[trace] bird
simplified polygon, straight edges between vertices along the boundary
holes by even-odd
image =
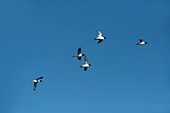
[[[146,42],[142,39],[139,39],[139,43],[136,44],[139,45],[144,45],[149,43],[147,42]]]
[[[33,80],[32,81],[34,84],[33,90],[35,91],[37,86],[37,83],[43,82],[42,81],[41,79],[43,79],[43,76],[40,77]]]
[[[107,38],[103,36],[101,31],[97,30],[98,34],[99,35],[95,38],[93,39],[98,40],[98,43],[97,44],[101,43],[104,39],[105,39]]]
[[[84,59],[84,64],[80,66],[80,68],[84,68],[84,70],[85,72],[88,68],[89,67],[92,65],[88,63],[88,60],[85,54]]]
[[[76,55],[73,55],[73,57],[77,57],[79,61],[80,59],[81,61],[82,56],[86,55],[84,54],[81,53],[81,48],[82,47],[78,48],[77,53]]]

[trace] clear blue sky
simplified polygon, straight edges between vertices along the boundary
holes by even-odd
[[[0,113],[170,113],[170,60],[169,62],[170,54],[169,52],[170,48],[170,2],[166,0],[77,0],[0,0],[0,89]],[[76,52],[79,47],[82,47],[84,53],[86,53],[92,66],[85,72],[79,67],[83,62],[72,57]],[[94,39],[97,35],[96,29],[100,29],[107,38],[103,43],[97,45]],[[33,90],[33,84],[31,80],[42,75],[44,76],[43,82],[38,85],[36,93]],[[150,43],[142,47],[135,45],[140,38],[144,39]]]

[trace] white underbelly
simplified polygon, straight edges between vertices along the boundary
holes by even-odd
[[[82,54],[78,54],[78,57],[82,57]]]
[[[96,39],[104,40],[104,37],[97,37]]]
[[[37,82],[37,80],[32,80],[32,82]]]
[[[143,45],[146,43],[144,42],[139,43],[142,45]]]
[[[89,67],[89,64],[83,64],[82,67]]]

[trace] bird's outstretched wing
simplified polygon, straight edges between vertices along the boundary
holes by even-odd
[[[77,54],[80,54],[81,52],[81,48],[79,48],[77,52]]]
[[[89,68],[86,67],[84,67],[84,71],[85,71]]]
[[[84,59],[84,64],[87,64],[88,62],[88,60],[85,54]]]
[[[99,40],[97,44],[101,43],[103,40]]]
[[[139,39],[140,43],[141,42],[145,41],[143,39]]]
[[[98,36],[102,36],[102,32],[98,30],[97,29],[98,35]]]
[[[43,76],[40,77],[35,80],[43,79]]]
[[[78,57],[78,60],[81,60],[81,57]]]
[[[34,87],[33,88],[35,92],[37,86],[37,82],[34,82]]]

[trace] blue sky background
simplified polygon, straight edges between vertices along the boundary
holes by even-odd
[[[0,0],[0,77],[0,113],[170,113],[170,62],[169,60],[170,56],[169,51],[170,47],[169,43],[170,39],[170,2],[166,0],[88,0],[84,1],[80,0]],[[79,67],[83,62],[72,57],[76,52],[79,47],[82,47],[83,52],[87,54],[88,59],[92,66],[85,72]],[[107,38],[103,43],[97,45],[94,39],[97,35],[96,29],[100,29]],[[43,82],[38,85],[36,93],[33,90],[33,84],[31,80],[42,75],[44,76]],[[140,37],[150,43],[144,46],[139,46],[135,45]]]

